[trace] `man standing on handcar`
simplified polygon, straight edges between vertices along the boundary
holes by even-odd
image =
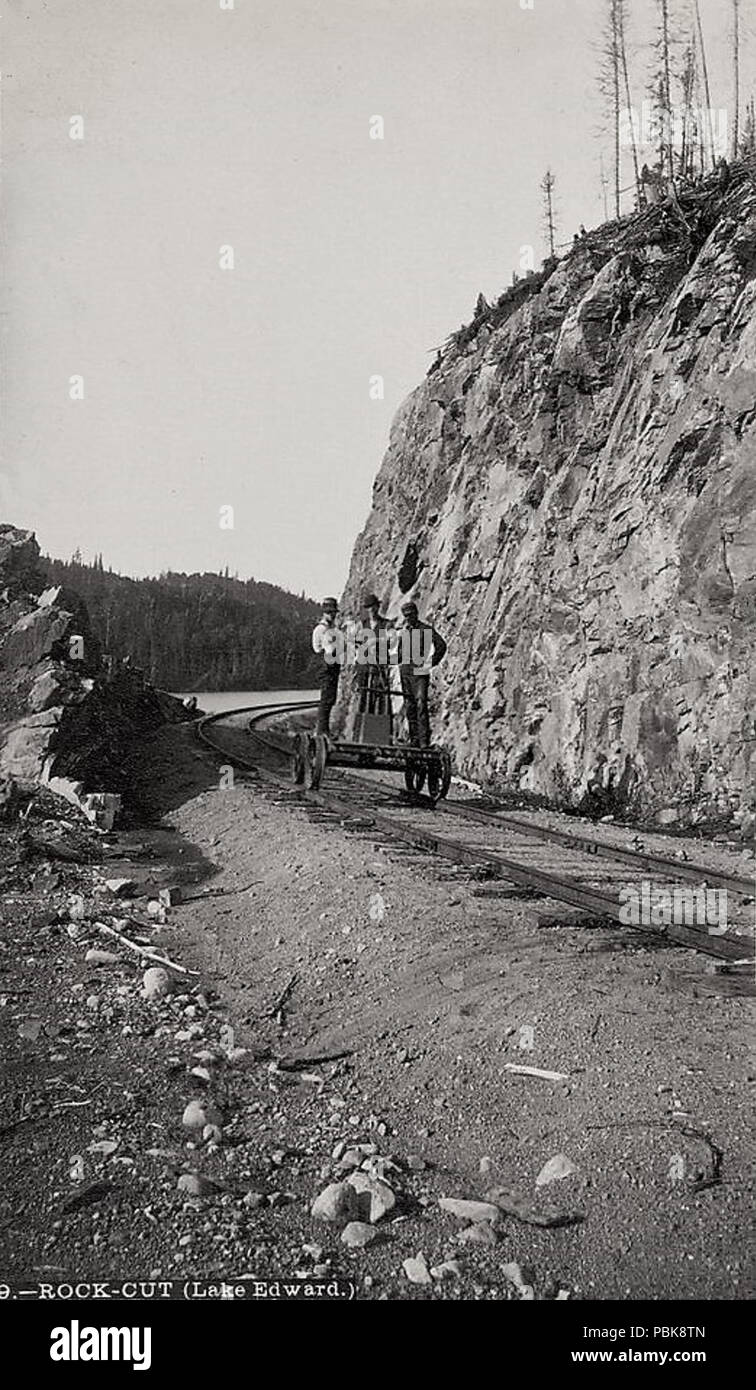
[[[443,659],[447,650],[446,642],[433,627],[419,618],[417,604],[412,600],[402,606],[404,623],[399,632],[400,646],[400,676],[411,745],[418,747],[428,747],[431,743],[428,703],[431,670]]]

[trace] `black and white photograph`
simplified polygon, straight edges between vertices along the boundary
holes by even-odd
[[[741,1306],[753,1300],[756,862],[756,0],[4,0],[0,24],[2,231],[0,327],[0,1314],[6,1335],[29,1318],[25,1352],[51,1386],[62,1375],[225,1374],[275,1312],[288,1329],[355,1325],[352,1303],[518,1304],[495,1323],[544,1372],[590,1363],[733,1367],[746,1348]]]

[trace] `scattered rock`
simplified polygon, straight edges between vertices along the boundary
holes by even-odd
[[[85,963],[100,965],[110,965],[118,963],[119,958],[115,953],[96,948],[90,948],[85,955]]]
[[[150,1001],[165,997],[171,992],[172,984],[170,974],[162,967],[151,967],[145,971],[143,978],[143,996]]]
[[[355,1172],[347,1180],[347,1184],[357,1193],[359,1218],[374,1225],[395,1207],[396,1200],[394,1193],[388,1184],[361,1172]]]
[[[207,1126],[218,1127],[222,1126],[222,1118],[220,1112],[210,1103],[204,1100],[194,1099],[187,1104],[182,1117],[182,1123],[184,1127],[191,1130],[204,1131]]]
[[[360,1221],[350,1221],[345,1227],[341,1234],[341,1241],[346,1245],[352,1248],[360,1248],[368,1245],[377,1238],[378,1233],[373,1225]]]
[[[502,1272],[505,1278],[516,1287],[519,1297],[524,1301],[535,1301],[535,1295],[534,1288],[525,1280],[520,1267],[518,1263],[512,1262],[502,1266]]]
[[[199,1197],[209,1196],[217,1191],[216,1185],[210,1180],[197,1173],[185,1173],[180,1175],[177,1185],[178,1190],[190,1196]]]
[[[106,886],[113,895],[124,898],[133,896],[137,890],[137,886],[134,881],[128,878],[115,878],[106,880]]]
[[[432,1277],[436,1281],[443,1281],[447,1279],[461,1277],[462,1272],[461,1267],[456,1260],[449,1260],[431,1268],[430,1272]]]
[[[33,1041],[37,1041],[43,1029],[43,1020],[39,1018],[32,1018],[22,1023],[18,1029],[18,1035],[23,1039]]]
[[[447,1197],[443,1197],[438,1200],[441,1209],[464,1221],[475,1223],[482,1222],[495,1222],[499,1216],[499,1210],[495,1205],[486,1202]]]
[[[414,1284],[421,1285],[428,1285],[432,1283],[432,1277],[424,1254],[420,1251],[416,1257],[406,1259],[402,1266],[407,1279]]]
[[[480,1222],[467,1228],[459,1233],[456,1238],[461,1243],[479,1244],[493,1247],[497,1242],[497,1234],[493,1226],[486,1222]]]
[[[353,1186],[345,1182],[329,1184],[311,1205],[311,1214],[315,1219],[338,1225],[343,1225],[360,1217],[360,1208],[358,1195]]]
[[[565,1154],[557,1154],[547,1161],[537,1176],[535,1186],[540,1187],[552,1182],[566,1178],[579,1172],[576,1166]]]

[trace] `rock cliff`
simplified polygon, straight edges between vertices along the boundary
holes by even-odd
[[[354,551],[343,607],[354,614],[363,588],[376,590],[391,613],[411,595],[449,641],[449,654],[435,679],[436,736],[451,747],[459,773],[487,784],[540,794],[562,807],[691,823],[733,818],[751,826],[756,790],[756,192],[753,168],[738,164],[723,189],[726,173],[657,207],[577,239],[570,254],[517,284],[492,306],[481,303],[472,324],[454,333],[424,382],[398,410],[376,484],[371,513]]]

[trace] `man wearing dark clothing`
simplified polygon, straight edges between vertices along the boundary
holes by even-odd
[[[363,654],[367,659],[360,661],[357,666],[356,681],[359,698],[359,713],[384,715],[389,713],[389,675],[385,642],[388,621],[380,612],[380,604],[376,595],[368,594],[363,597],[362,612],[363,636]],[[384,647],[381,651],[382,633],[384,637]]]
[[[428,705],[431,670],[442,660],[447,650],[446,643],[431,625],[422,622],[419,618],[417,606],[414,602],[408,602],[403,607],[404,625],[400,631],[401,653],[400,677],[411,744],[415,746],[428,747],[431,741]]]
[[[317,733],[328,734],[330,730],[330,716],[337,699],[339,678],[341,668],[339,660],[340,650],[340,634],[336,624],[338,604],[335,598],[327,598],[323,601],[321,618],[312,635],[312,650],[321,657],[321,668],[319,674],[320,695],[318,712]]]

